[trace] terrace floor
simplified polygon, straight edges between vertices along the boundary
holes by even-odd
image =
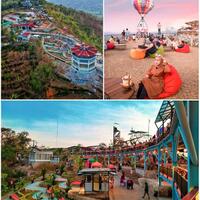
[[[144,189],[140,186],[138,184],[134,184],[133,188],[135,189],[131,190],[128,190],[124,187],[120,186],[120,177],[118,174],[116,177],[115,175],[114,187],[111,191],[110,189],[110,200],[141,200],[144,194]],[[151,200],[156,200],[157,198],[153,196],[154,195],[150,192],[149,192]],[[159,200],[170,200],[170,198],[163,198],[159,197]],[[144,199],[148,199],[147,195]]]
[[[147,58],[140,60],[136,60],[132,59],[129,55],[131,49],[138,46],[142,42],[138,41],[139,42],[128,41],[127,45],[125,50],[109,50],[105,51],[105,68],[104,74],[105,78],[120,78],[126,74],[126,72],[130,73],[136,86],[136,91],[138,87],[138,84],[144,76],[146,72],[154,61],[152,58]],[[195,47],[191,47],[191,53],[185,54],[187,53],[169,52],[165,52],[164,56],[169,64],[173,65],[179,73],[183,82],[182,86],[179,92],[175,95],[170,97],[172,99],[198,99],[198,61],[199,63],[198,52],[199,48]]]

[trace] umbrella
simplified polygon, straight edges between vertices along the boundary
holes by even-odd
[[[92,163],[92,166],[90,167],[95,168],[101,168],[102,166],[102,164],[98,162],[96,162]]]
[[[66,182],[68,180],[65,178],[59,177],[55,179],[55,181],[60,182]]]
[[[95,160],[96,159],[92,158],[88,160],[92,163],[96,162],[95,161]]]
[[[113,165],[111,164],[107,166],[109,167],[107,168],[112,169],[113,169],[117,168]]]

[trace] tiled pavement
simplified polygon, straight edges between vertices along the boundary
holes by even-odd
[[[113,78],[111,77],[119,78],[123,76],[126,72],[130,73],[136,85],[137,86],[141,79],[144,77],[145,73],[153,62],[153,58],[148,58],[140,60],[136,60],[132,59],[129,55],[131,47],[137,47],[138,43],[132,41],[127,43],[127,47],[126,50],[110,50],[105,52],[105,78]],[[175,66],[181,77],[183,84],[179,92],[175,95],[169,98],[174,99],[197,99],[198,97],[198,58],[198,47],[191,47],[191,53],[187,54],[174,52],[165,52],[165,57],[168,62],[174,66]]]

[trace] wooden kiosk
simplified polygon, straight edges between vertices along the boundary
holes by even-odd
[[[86,168],[79,171],[78,175],[80,175],[84,177],[84,187],[85,193],[94,192],[109,192],[109,175],[111,171],[109,168]]]

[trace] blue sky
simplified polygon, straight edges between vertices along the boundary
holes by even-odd
[[[130,129],[141,130],[147,131],[148,123],[148,119],[150,119],[150,134],[154,134],[156,130],[154,123],[155,118],[161,105],[162,101],[2,101],[2,127],[8,127],[18,131],[24,130],[29,132],[31,138],[38,141],[39,145],[44,145],[48,147],[66,147],[74,145],[81,144],[84,146],[89,145],[95,145],[104,142],[108,144],[112,138],[112,127],[115,122],[119,123],[119,129],[121,130],[123,139],[128,139],[128,133]],[[58,119],[58,135],[57,142],[56,144],[57,124]]]

